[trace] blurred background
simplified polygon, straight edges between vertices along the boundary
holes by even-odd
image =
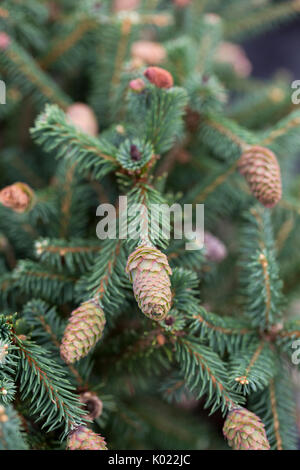
[[[281,69],[291,74],[291,80],[300,79],[300,20],[295,20],[284,25],[278,26],[274,29],[256,36],[243,42],[243,45],[253,67],[252,74],[259,78],[270,78]]]

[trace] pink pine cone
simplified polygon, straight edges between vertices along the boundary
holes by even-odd
[[[259,417],[245,408],[241,407],[233,408],[228,414],[223,429],[223,433],[228,441],[229,446],[236,450],[270,450],[270,445],[268,441],[263,423]]]
[[[160,44],[155,42],[142,40],[143,41],[138,41],[134,42],[131,48],[131,53],[134,58],[139,60],[144,63],[151,65],[158,64],[164,61],[166,57],[166,51],[164,47]]]
[[[173,2],[177,7],[182,8],[186,7],[187,6],[191,3],[192,0],[173,0]]]
[[[23,213],[28,211],[32,208],[34,201],[34,192],[26,183],[18,182],[4,188],[0,192],[0,203],[18,213]]]
[[[207,260],[215,262],[221,262],[227,255],[227,251],[226,247],[221,240],[220,240],[209,232],[205,232],[204,235],[205,254]]]
[[[114,11],[117,12],[125,10],[126,11],[127,10],[128,11],[137,9],[140,5],[140,0],[114,0],[113,7]]]
[[[6,50],[9,46],[11,42],[11,40],[9,36],[4,32],[0,32],[0,50]]]
[[[84,405],[86,410],[88,411],[88,415],[85,416],[85,419],[88,419],[89,421],[93,421],[101,415],[103,408],[103,403],[100,398],[99,398],[95,392],[85,391],[80,394],[80,402]]]
[[[103,437],[97,434],[90,429],[84,426],[80,426],[70,432],[67,442],[67,450],[107,450],[106,443]]]
[[[251,63],[247,57],[243,48],[237,44],[232,43],[228,42],[222,42],[219,47],[216,54],[216,61],[220,63],[227,63],[231,65],[238,76],[243,78],[248,77],[251,73],[252,67]]]
[[[136,78],[138,79],[131,80],[129,84],[130,89],[135,92],[138,93],[142,92],[145,88],[145,82],[140,78]]]
[[[152,66],[150,67],[149,67],[145,70],[144,75],[152,84],[159,88],[163,88],[167,89],[173,87],[174,82],[173,79],[172,75],[166,70],[160,67]]]
[[[133,284],[133,292],[140,308],[144,314],[153,320],[160,321],[166,317],[170,309],[172,296],[170,286],[171,285],[169,276],[172,274],[166,255],[156,248],[152,246],[142,245],[135,250],[129,257],[127,263],[126,270]]]
[[[63,337],[60,349],[61,356],[66,363],[72,363],[86,356],[102,336],[103,330],[106,322],[104,313],[101,307],[92,299],[81,304],[80,307],[73,311],[66,327]]]
[[[66,113],[67,118],[74,127],[80,131],[92,136],[97,136],[98,132],[99,132],[97,118],[93,110],[87,105],[83,103],[78,102],[73,104],[67,108]]]
[[[282,194],[281,174],[279,165],[275,154],[267,148],[259,146],[252,146],[243,153],[239,161],[238,166],[240,172],[245,178],[250,188],[252,193],[261,204],[268,208],[272,208],[280,201]]]

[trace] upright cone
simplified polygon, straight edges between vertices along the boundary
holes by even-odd
[[[167,257],[159,250],[152,246],[142,245],[135,250],[129,257],[127,263],[126,270],[133,284],[133,288],[134,294],[140,308],[144,314],[153,320],[160,321],[166,317],[171,307],[171,297],[170,280],[169,276],[173,273],[168,263]]]
[[[107,450],[106,443],[103,437],[97,434],[90,429],[84,426],[80,426],[70,432],[67,442],[67,450]]]
[[[251,146],[243,153],[239,161],[238,166],[240,172],[245,178],[250,188],[252,193],[258,200],[261,204],[268,208],[272,208],[280,201],[282,193],[281,176],[280,168],[278,162],[274,153],[267,148],[259,146]]]
[[[80,307],[73,311],[70,318],[64,333],[60,350],[61,356],[65,362],[72,363],[86,356],[91,349],[98,341],[101,338],[105,324],[105,316],[101,307],[92,299],[81,304]]]
[[[223,427],[223,433],[228,441],[229,446],[236,450],[270,450],[270,445],[268,441],[263,423],[260,418],[248,410],[242,407],[238,407],[231,410],[228,414]]]
[[[144,75],[152,84],[159,88],[163,88],[167,89],[172,87],[174,83],[172,75],[166,70],[160,67],[152,66],[150,66],[145,70]]]

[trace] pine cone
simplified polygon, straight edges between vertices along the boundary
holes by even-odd
[[[80,131],[92,136],[97,136],[99,131],[98,126],[97,118],[93,110],[87,105],[83,103],[77,103],[73,104],[67,108],[66,113],[67,118],[74,127]]]
[[[99,397],[98,397],[96,393],[88,391],[87,391],[80,394],[80,402],[84,404],[85,406],[85,410],[87,410],[89,415],[85,415],[85,419],[92,421],[100,416],[102,412],[103,408],[103,404]]]
[[[166,70],[162,68],[153,66],[154,67],[148,67],[144,73],[144,76],[154,85],[159,88],[171,88],[173,85],[173,78],[171,74]]]
[[[80,307],[73,311],[65,330],[60,349],[61,356],[65,362],[72,363],[86,356],[88,353],[101,337],[102,335],[105,324],[105,317],[102,308],[92,299],[81,304]]]
[[[131,80],[129,84],[130,89],[135,92],[137,93],[141,93],[145,88],[145,82],[140,78],[136,78],[138,79]]]
[[[240,173],[244,175],[253,195],[258,199],[261,204],[268,208],[272,208],[280,201],[282,192],[281,181],[281,174],[279,165],[273,152],[267,148],[259,146],[252,146],[243,153],[239,161],[238,166]]]
[[[270,445],[268,441],[263,423],[260,418],[248,410],[242,407],[237,407],[229,412],[225,421],[223,429],[223,435],[227,438],[229,446],[236,450],[270,450]]]
[[[0,32],[0,50],[6,50],[9,46],[11,41],[9,36],[4,32]]]
[[[70,433],[68,437],[67,444],[67,450],[107,450],[106,443],[103,437],[97,434],[90,429],[84,426],[79,426]]]
[[[0,405],[0,423],[4,423],[8,421],[8,417],[6,413],[6,411],[4,407],[5,406]]]
[[[171,303],[171,298],[170,281],[169,277],[172,273],[171,269],[168,263],[167,257],[159,250],[152,246],[142,245],[135,250],[129,257],[127,263],[126,270],[133,284],[133,288],[134,294],[139,306],[144,314],[153,320],[160,321],[166,317],[170,309]]]
[[[166,57],[166,51],[164,47],[160,44],[155,42],[142,40],[143,41],[138,41],[134,42],[131,48],[131,53],[133,58],[139,60],[143,63],[151,65],[160,63],[164,61]]]
[[[216,61],[219,63],[226,63],[231,65],[238,76],[243,78],[247,77],[251,74],[252,66],[243,48],[236,44],[228,42],[222,42],[219,47],[216,53]]]
[[[18,182],[4,188],[0,192],[0,203],[18,213],[22,213],[27,212],[32,208],[35,200],[35,196],[33,191],[26,183]]]
[[[226,247],[221,240],[220,240],[209,232],[204,232],[205,257],[209,261],[217,262],[221,262],[227,255],[227,251]]]
[[[134,10],[140,7],[140,0],[114,0],[113,7],[114,12],[117,12],[125,10],[126,11]]]
[[[182,8],[186,7],[187,6],[191,3],[191,0],[173,0],[173,2],[177,7]]]

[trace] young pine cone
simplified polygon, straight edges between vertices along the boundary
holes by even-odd
[[[209,232],[205,231],[204,234],[205,256],[208,261],[219,262],[221,262],[227,255],[227,251],[226,247],[223,242]]]
[[[66,113],[67,119],[74,127],[80,131],[92,136],[96,136],[99,132],[97,118],[93,110],[87,105],[83,103],[78,102],[71,105],[67,108]]]
[[[242,407],[233,408],[228,414],[223,429],[223,435],[227,438],[229,446],[236,450],[270,450],[270,445],[268,441],[263,423],[260,418],[253,413]]]
[[[67,325],[64,333],[60,350],[61,356],[66,363],[72,363],[86,356],[88,353],[101,337],[106,322],[104,313],[101,307],[92,299],[81,304],[80,307],[73,311]]]
[[[149,67],[145,70],[144,75],[148,80],[151,83],[157,87],[167,89],[173,87],[174,82],[173,79],[172,75],[166,70],[162,68],[154,66],[150,66],[152,67]]]
[[[67,444],[67,450],[107,450],[106,443],[103,437],[97,434],[90,429],[84,426],[80,426],[75,429],[71,431],[68,437]]]
[[[164,47],[160,44],[155,42],[142,40],[134,42],[131,48],[131,53],[133,58],[142,63],[149,64],[149,65],[158,64],[164,61],[166,57],[166,51]]]
[[[0,32],[0,50],[6,50],[9,46],[11,41],[9,36],[4,32]]]
[[[140,7],[140,0],[114,0],[113,4],[113,8],[114,12],[127,11],[134,10]]]
[[[151,319],[157,321],[163,320],[167,315],[171,306],[171,298],[170,279],[169,277],[172,273],[166,255],[156,248],[152,246],[142,245],[137,248],[129,257],[127,262],[126,271],[129,275],[130,279],[133,284],[133,291],[139,306],[143,313]]]
[[[272,208],[280,201],[282,192],[280,168],[276,157],[272,151],[267,148],[259,146],[252,146],[243,153],[238,163],[238,167],[241,174],[244,175],[253,195],[256,197],[261,204],[268,208]]]
[[[33,206],[35,201],[35,197],[34,192],[26,183],[18,182],[11,185],[7,186],[0,191],[0,203],[18,213],[22,213],[30,211]]]
[[[243,78],[247,77],[251,74],[252,66],[243,48],[236,44],[228,42],[222,42],[217,50],[216,55],[216,63],[223,63],[231,65],[236,75]]]
[[[84,417],[90,421],[96,420],[94,419],[98,418],[101,414],[103,409],[103,404],[101,400],[97,395],[95,392],[94,392],[87,391],[80,394],[80,401],[84,406],[86,411],[88,411],[88,415]]]

